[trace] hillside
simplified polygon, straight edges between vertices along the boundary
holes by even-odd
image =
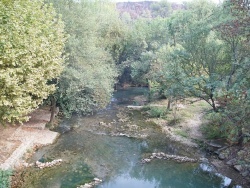
[[[144,1],[142,2],[118,2],[116,5],[117,10],[119,11],[121,15],[126,12],[130,14],[131,18],[135,19],[142,16],[143,17],[153,17],[155,16],[151,13],[154,11],[157,11],[157,9],[163,8],[158,6],[157,5],[160,2],[152,1]],[[174,1],[171,5],[172,10],[178,10],[183,9],[185,8],[183,4],[174,3]],[[157,6],[153,6],[151,5],[155,5]]]

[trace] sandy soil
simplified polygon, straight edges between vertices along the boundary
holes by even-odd
[[[47,145],[53,143],[59,135],[58,133],[48,130],[45,126],[48,121],[50,117],[50,113],[48,109],[37,109],[29,116],[31,116],[30,120],[22,125],[7,125],[6,127],[0,126],[0,168],[5,170],[10,169],[17,167],[21,165],[25,156],[24,156],[27,152],[31,152],[34,147],[43,145]]]

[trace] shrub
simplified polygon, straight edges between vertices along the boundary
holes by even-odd
[[[10,188],[11,186],[10,176],[12,175],[12,172],[8,170],[0,170],[0,188]]]
[[[223,133],[222,125],[223,123],[223,118],[221,114],[219,113],[212,112],[206,116],[206,118],[208,121],[209,122],[202,126],[202,132],[205,134],[208,139],[212,139],[221,138],[225,136]]]
[[[148,110],[147,111],[149,115],[149,117],[156,118],[161,118],[165,116],[166,116],[166,115],[168,111],[166,107],[160,107],[150,106],[144,109]]]

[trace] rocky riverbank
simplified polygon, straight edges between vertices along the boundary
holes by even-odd
[[[156,159],[171,160],[183,163],[186,162],[193,162],[195,163],[201,161],[198,159],[196,159],[185,156],[171,155],[167,154],[163,152],[159,152],[157,153],[153,153],[147,158],[142,159],[141,162],[142,163],[148,163],[152,161],[154,159]]]
[[[151,122],[155,123],[155,129],[158,125],[166,135],[173,140],[193,148],[197,148],[197,150],[204,149],[206,152],[206,156],[210,165],[214,167],[218,173],[220,173],[232,179],[237,184],[246,187],[250,187],[250,144],[247,144],[242,147],[236,146],[231,146],[227,143],[222,145],[218,144],[212,144],[212,141],[206,140],[204,135],[202,134],[201,129],[203,116],[203,112],[208,109],[205,102],[199,101],[194,104],[177,104],[176,111],[177,109],[176,115],[177,123],[173,125],[168,118],[149,118],[148,115],[143,106],[128,106],[126,113],[120,113],[117,120],[124,123],[121,128],[125,127],[125,129],[118,129],[122,132],[114,134],[116,136],[121,136],[145,138],[149,135],[147,130],[141,128],[145,127],[137,123],[131,122],[129,116],[137,115],[141,113],[146,122]],[[157,154],[152,156],[142,159],[142,163],[147,163],[156,158],[168,158]],[[157,106],[161,107],[166,106],[166,101],[162,101],[157,103],[148,105],[149,106]],[[112,123],[107,124],[101,121],[100,126],[107,126],[112,127]],[[178,156],[172,156],[168,159],[178,160]],[[185,156],[179,158],[185,161]],[[200,161],[195,159],[190,161]]]
[[[208,159],[209,164],[213,166],[216,170],[216,172],[228,177],[232,179],[235,184],[241,185],[244,187],[250,187],[250,142],[242,146],[236,145],[230,145],[230,143],[213,140],[207,140],[201,131],[202,121],[202,116],[204,108],[197,107],[197,105],[185,105],[181,104],[178,112],[179,116],[185,116],[188,110],[188,114],[189,118],[183,118],[183,120],[174,125],[169,124],[169,121],[160,118],[154,119],[154,122],[162,127],[162,128],[171,139],[178,141],[190,147],[195,147],[199,150],[201,149],[205,151]],[[200,102],[198,102],[198,106],[203,104]]]
[[[95,178],[94,178],[92,182],[88,183],[85,184],[78,187],[76,188],[92,188],[99,184],[103,182],[101,179]]]
[[[113,136],[119,136],[132,137],[142,139],[152,138],[163,142],[166,137],[178,142],[182,143],[184,147],[183,151],[188,151],[182,155],[170,155],[161,152],[148,154],[148,156],[144,156],[141,162],[146,163],[150,162],[155,159],[159,159],[174,160],[180,162],[202,162],[200,159],[201,155],[195,153],[200,151],[199,147],[199,143],[204,143],[205,140],[200,130],[202,115],[202,108],[198,111],[193,110],[197,106],[192,107],[185,105],[179,105],[179,115],[185,118],[173,125],[169,123],[169,119],[148,117],[147,112],[142,108],[124,108],[117,107],[116,117],[112,121],[103,119],[102,120],[96,119],[93,124],[85,124],[84,129],[95,133],[96,134],[107,134]],[[206,156],[209,164],[213,165],[217,172],[233,179],[235,183],[246,187],[250,186],[249,173],[249,158],[250,160],[249,145],[242,148],[238,147],[218,147],[215,151],[208,150],[209,155]],[[57,136],[55,137],[51,135],[51,131],[44,129],[43,130],[20,126],[21,128],[18,127],[12,137],[21,138],[21,135],[27,138],[32,138],[32,144],[37,142],[34,140],[36,136],[38,140],[43,141],[47,138],[54,140]],[[37,164],[39,168],[45,165],[46,167],[51,165],[50,162],[45,163]],[[74,125],[68,130],[78,131],[77,129],[80,125]],[[93,182],[88,184],[82,185],[82,187],[94,186]],[[193,111],[187,114],[185,109]],[[62,161],[54,163],[57,165],[60,164]],[[33,137],[28,136],[33,133]],[[53,142],[48,142],[44,144],[49,144]],[[27,147],[23,152],[27,152]]]
[[[201,131],[203,112],[207,110],[208,108],[204,102],[199,101],[194,104],[178,104],[176,115],[177,123],[175,124],[169,123],[172,121],[167,118],[155,118],[149,117],[143,106],[129,106],[126,108],[118,108],[117,118],[110,122],[109,121],[105,122],[102,121],[91,127],[89,130],[97,132],[105,132],[112,136],[122,136],[146,139],[151,136],[149,135],[156,130],[160,132],[164,132],[167,137],[184,145],[189,148],[195,148],[196,152],[202,149],[206,151],[206,156],[210,164],[213,165],[217,172],[222,174],[234,180],[234,183],[245,186],[250,186],[249,173],[249,150],[250,152],[249,146],[245,145],[244,147],[234,147],[227,145],[206,144],[211,141],[206,140]],[[160,104],[151,104],[151,106],[160,106],[158,107],[166,106],[165,101],[160,102]],[[142,162],[147,162],[153,160],[149,157],[143,158]]]

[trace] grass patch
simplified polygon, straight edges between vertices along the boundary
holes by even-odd
[[[12,174],[13,173],[9,170],[0,170],[0,187],[3,188],[10,188],[11,186],[11,178],[10,178]]]
[[[153,106],[154,104],[149,105],[144,107],[142,110],[142,114],[150,118],[160,118],[165,120],[166,121],[166,125],[170,126],[174,126],[182,123],[191,119],[197,119],[197,116],[201,118],[201,114],[211,109],[211,106],[206,102],[198,99],[190,98],[189,98],[183,101],[179,101],[176,103],[172,103],[171,110],[167,109],[167,103],[163,101],[154,105],[165,105],[163,106]],[[180,134],[185,137],[189,135],[187,135],[180,133]],[[213,136],[212,133],[211,136]]]
[[[145,116],[148,116],[148,114],[146,110],[144,108],[143,111],[136,110],[130,111],[129,116],[129,121],[131,124],[135,124],[137,125],[139,129],[150,128],[156,129],[156,130],[161,128],[160,126],[153,121],[145,121]]]
[[[188,138],[189,136],[187,132],[183,130],[176,130],[173,132],[177,135],[181,136],[185,138]]]
[[[206,102],[202,100],[198,101],[192,103],[188,105],[187,105],[189,110],[193,111],[194,112],[198,112],[206,110],[211,109],[211,106]]]
[[[168,113],[168,111],[166,107],[164,106],[147,106],[142,109],[147,112],[148,116],[151,118],[162,118],[166,117],[166,116]]]
[[[173,126],[180,123],[182,120],[181,118],[176,118],[176,119],[172,117],[168,117],[170,118],[167,118],[168,124],[168,126]]]
[[[179,112],[179,116],[183,118],[192,118],[194,114],[192,114],[194,113],[187,109],[181,109]]]

